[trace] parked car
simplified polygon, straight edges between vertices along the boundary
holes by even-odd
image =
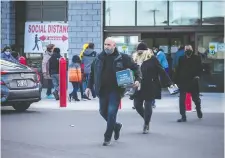
[[[27,110],[33,102],[37,102],[41,100],[41,96],[42,86],[40,82],[40,79],[37,74],[35,70],[32,69],[27,66],[20,64],[13,63],[5,60],[0,59],[1,71],[1,106],[11,106],[16,110],[21,112]]]

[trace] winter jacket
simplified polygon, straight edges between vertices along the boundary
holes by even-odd
[[[166,85],[168,88],[171,84],[172,86],[172,82],[162,66],[161,65],[155,56],[152,56],[151,58],[143,62],[142,66],[141,64],[141,69],[142,77],[140,94],[139,94],[142,99],[145,100],[161,99],[161,84]],[[160,75],[160,79],[159,81],[159,77]]]
[[[102,77],[102,73],[103,69],[104,61],[106,57],[106,53],[104,51],[100,53],[93,62],[92,64],[91,71],[87,87],[90,88],[94,85],[95,86],[96,94],[99,98],[100,92],[100,91],[102,84],[102,80],[101,82]],[[115,73],[118,71],[124,70],[129,68],[130,69],[134,71],[135,80],[139,81],[141,80],[140,76],[140,72],[138,68],[138,65],[135,63],[134,62],[130,56],[117,52],[117,54],[114,58],[113,65],[113,72],[110,73]],[[125,91],[126,90],[117,86],[118,92],[120,95],[122,97]],[[114,50],[117,51],[117,49]],[[115,51],[114,53],[116,53]]]
[[[163,51],[159,51],[157,54],[157,56],[156,56],[159,62],[165,70],[166,67],[167,69],[168,67],[168,61],[167,61],[165,53]]]
[[[91,70],[91,65],[94,60],[96,57],[97,53],[92,49],[86,49],[83,54],[82,62],[84,65],[84,73],[86,74],[90,74]]]
[[[185,56],[180,57],[179,60],[176,73],[176,78],[175,80],[181,90],[189,92],[193,91],[197,91],[198,89],[198,82],[195,78],[196,76],[200,77],[202,70],[201,60],[199,56],[195,55],[193,55],[189,58],[188,58]]]
[[[53,53],[53,54],[49,60],[49,74],[51,75],[55,74],[59,74],[59,60],[61,57],[61,55],[57,53]]]
[[[1,52],[1,59],[5,60],[15,63],[17,63],[18,65],[19,61],[14,58],[11,54],[7,55],[3,52],[2,54]]]
[[[173,60],[173,68],[177,68],[178,62],[179,62],[179,58],[182,56],[184,56],[184,49],[180,50],[178,50],[175,55],[175,58]]]
[[[51,79],[49,71],[49,59],[51,58],[52,54],[51,52],[46,51],[43,55],[42,65],[42,69],[43,77],[46,79]]]

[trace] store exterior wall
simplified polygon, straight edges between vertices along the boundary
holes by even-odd
[[[83,44],[87,43],[88,42],[92,42],[95,44],[95,48],[97,52],[100,52],[102,47],[102,31],[103,33],[102,26],[102,19],[101,21],[102,13],[101,7],[102,5],[100,0],[98,1],[68,1],[68,14],[69,34],[69,52],[68,56],[70,60],[74,54],[79,54],[82,48]]]
[[[14,2],[10,1],[1,1],[1,48],[3,48],[7,45],[15,44],[15,7]]]

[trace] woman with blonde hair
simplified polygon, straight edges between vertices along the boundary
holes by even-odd
[[[137,93],[135,96],[134,101],[134,105],[136,109],[136,110],[139,114],[144,120],[143,134],[147,134],[149,131],[149,124],[151,119],[152,113],[152,103],[154,99],[161,99],[161,88],[159,79],[159,75],[161,78],[161,82],[163,82],[168,86],[172,85],[172,83],[170,79],[161,65],[150,49],[148,49],[143,51],[145,57],[143,62],[141,65],[141,70],[142,78],[140,91],[137,91]],[[144,103],[144,108],[143,106]]]

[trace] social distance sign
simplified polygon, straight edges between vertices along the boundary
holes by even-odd
[[[36,22],[26,22],[25,27],[25,33],[24,48],[24,52],[27,53],[44,53],[48,44],[54,44],[57,46],[56,47],[60,48],[62,53],[67,53],[68,49],[68,25],[67,23],[59,22],[53,22],[49,23],[45,22],[44,23]]]

